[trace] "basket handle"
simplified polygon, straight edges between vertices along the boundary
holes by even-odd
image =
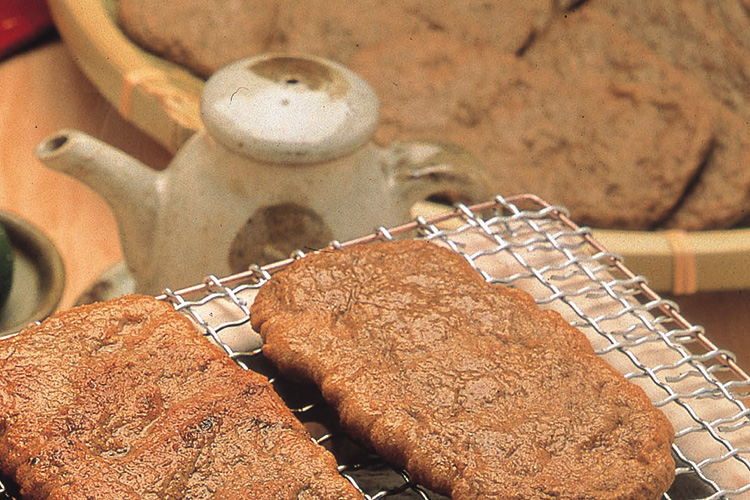
[[[492,196],[483,165],[470,153],[457,145],[436,141],[407,141],[394,143],[386,150],[387,166],[389,179],[394,187],[396,199],[411,206],[418,202],[430,199],[451,204],[457,202],[471,203],[486,199]]]

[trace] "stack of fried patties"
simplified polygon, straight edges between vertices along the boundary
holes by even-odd
[[[504,196],[528,191],[568,207],[577,221],[599,227],[646,229],[665,227],[693,230],[729,228],[742,222],[750,206],[749,127],[750,69],[750,15],[742,0],[636,0],[624,3],[613,0],[564,1],[459,0],[448,3],[435,0],[379,0],[376,5],[366,1],[245,2],[239,13],[237,4],[224,0],[200,7],[194,0],[181,0],[156,9],[143,0],[119,0],[121,26],[136,42],[205,76],[230,61],[270,50],[313,53],[347,64],[371,83],[381,100],[381,124],[375,139],[383,146],[407,139],[447,140],[463,146],[487,167],[492,190]],[[167,14],[156,10],[172,8],[171,23],[156,22]]]
[[[737,1],[637,1],[591,0],[570,12],[549,10],[549,17],[540,21],[524,44],[510,51],[491,39],[486,43],[467,43],[443,31],[388,41],[358,53],[349,64],[372,83],[382,97],[382,123],[380,141],[438,136],[463,145],[488,167],[494,190],[504,195],[530,191],[569,207],[575,219],[594,226],[633,229],[676,227],[692,230],[729,228],[741,221],[750,207],[750,108],[745,104],[750,97],[750,29],[750,17]]]

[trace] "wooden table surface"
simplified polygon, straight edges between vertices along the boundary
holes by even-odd
[[[30,221],[48,235],[61,253],[66,269],[66,286],[60,307],[70,307],[79,295],[106,270],[122,258],[114,217],[106,204],[99,196],[79,182],[44,168],[33,155],[33,147],[46,136],[61,128],[77,128],[116,146],[147,164],[157,168],[164,168],[170,160],[170,154],[121,118],[78,69],[73,59],[60,41],[53,41],[0,62],[0,208],[14,213]],[[715,293],[703,293],[675,298],[688,320],[705,327],[708,335],[719,347],[730,349],[737,354],[740,364],[748,370],[750,363],[750,290]]]
[[[0,180],[0,208],[21,216],[46,232],[61,253],[66,269],[67,281],[61,307],[70,307],[79,295],[105,270],[122,258],[114,217],[108,206],[98,195],[78,181],[44,167],[33,155],[34,146],[48,135],[62,128],[79,129],[119,148],[151,166],[163,169],[171,157],[161,146],[123,120],[80,71],[62,43],[54,41],[0,62]]]

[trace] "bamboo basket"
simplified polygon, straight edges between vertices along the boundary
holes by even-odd
[[[170,152],[175,153],[188,138],[202,128],[199,106],[203,80],[185,69],[141,49],[128,39],[118,27],[115,16],[115,0],[49,0],[50,9],[60,34],[84,73],[122,116],[158,142]],[[750,287],[750,246],[750,229],[739,229],[697,232],[671,231],[619,231],[594,229],[594,236],[614,253],[619,254],[636,273],[645,275],[656,290],[680,295],[708,291],[736,290]],[[446,208],[430,204],[416,207],[417,213],[431,214]],[[517,193],[501,193],[508,196]]]

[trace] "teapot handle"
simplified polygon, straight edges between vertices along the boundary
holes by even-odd
[[[409,141],[393,143],[387,150],[388,175],[392,182],[395,197],[399,202],[411,207],[418,202],[433,198],[451,203],[460,202],[478,202],[493,196],[482,164],[466,150],[456,145],[437,141]]]

